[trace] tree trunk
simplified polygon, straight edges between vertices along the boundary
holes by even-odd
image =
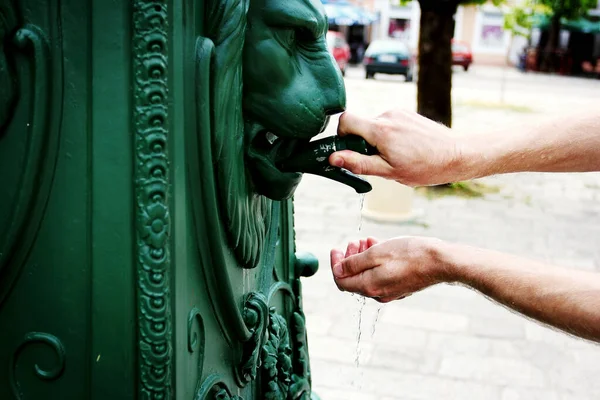
[[[421,10],[419,48],[419,64],[417,104],[419,114],[450,127],[452,120],[451,94],[452,82],[452,65],[451,42],[454,32],[454,15],[457,10],[458,2],[433,0],[420,0]]]
[[[542,68],[543,71],[554,72],[558,68],[558,64],[557,60],[556,51],[559,45],[559,40],[561,25],[561,15],[559,12],[555,12],[552,17],[549,28],[548,37],[548,41],[545,48],[544,52]]]

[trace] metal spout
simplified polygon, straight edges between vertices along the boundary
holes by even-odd
[[[377,150],[366,142],[363,138],[355,135],[341,136],[332,136],[310,142],[295,151],[291,157],[279,160],[275,163],[279,169],[284,172],[295,172],[308,173],[325,177],[334,180],[352,187],[356,192],[361,194],[371,191],[372,187],[367,181],[347,170],[329,165],[329,156],[336,151],[347,150],[351,150],[366,155],[372,155],[377,154]]]

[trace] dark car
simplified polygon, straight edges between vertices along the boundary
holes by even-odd
[[[373,78],[375,73],[394,74],[404,75],[408,82],[413,81],[413,75],[414,65],[409,48],[405,43],[399,40],[387,39],[373,41],[366,50],[363,62],[365,69],[367,79]]]

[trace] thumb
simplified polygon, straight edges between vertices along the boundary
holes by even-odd
[[[367,251],[348,257],[339,262],[333,272],[336,279],[351,277],[359,274],[365,271],[373,268],[377,266],[377,265],[371,256],[372,252],[368,250]]]
[[[348,150],[335,152],[330,156],[329,161],[332,166],[344,168],[356,174],[363,175],[370,175],[385,176],[389,174],[391,168],[389,164],[378,155],[367,156],[359,153]]]

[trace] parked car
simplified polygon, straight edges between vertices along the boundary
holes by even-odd
[[[414,66],[414,62],[408,47],[403,41],[391,39],[374,40],[366,50],[363,62],[365,67],[366,79],[373,78],[376,73],[393,74],[404,75],[407,82],[413,81]]]
[[[472,53],[470,47],[468,43],[452,39],[452,65],[458,65],[463,67],[464,71],[468,71],[469,67],[473,61]]]
[[[333,31],[328,31],[326,36],[326,40],[328,48],[330,52],[333,56],[341,72],[345,77],[346,70],[349,60],[351,56],[350,48],[344,37],[341,33]]]

